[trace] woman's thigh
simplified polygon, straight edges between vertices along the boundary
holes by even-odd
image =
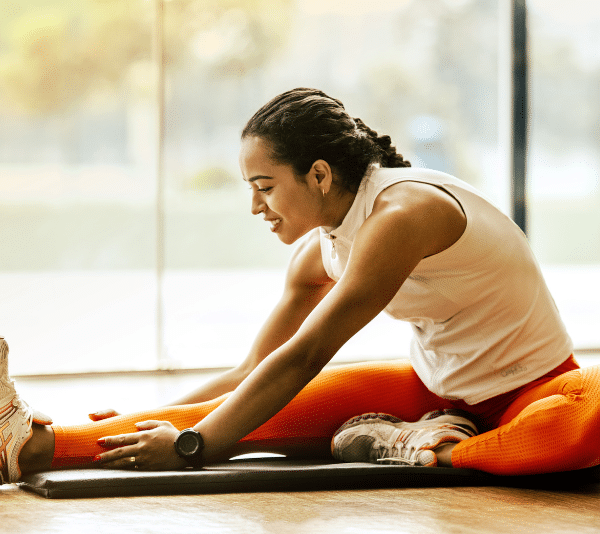
[[[339,426],[352,417],[369,412],[387,413],[408,421],[415,421],[428,412],[436,409],[451,408],[452,404],[448,401],[440,398],[429,391],[417,376],[409,362],[404,360],[372,362],[330,367],[324,370],[314,379],[280,412],[244,439],[249,440],[267,439],[274,436],[292,435],[299,438],[325,438],[330,439]]]
[[[600,367],[591,367],[570,371],[527,389],[508,406],[501,417],[497,428],[461,443],[455,448],[452,458],[453,464],[458,467],[468,467],[505,475],[544,473],[579,469],[600,464]]]

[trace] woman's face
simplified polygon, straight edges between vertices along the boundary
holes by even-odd
[[[256,215],[262,214],[265,221],[269,223],[271,231],[277,234],[280,240],[287,244],[291,244],[314,228],[324,225],[323,214],[323,194],[319,182],[312,169],[304,178],[305,182],[298,181],[291,166],[274,163],[270,158],[268,142],[258,137],[249,137],[242,140],[240,155],[240,167],[244,180],[248,182],[252,191],[251,212]]]

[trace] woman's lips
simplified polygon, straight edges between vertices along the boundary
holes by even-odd
[[[270,228],[272,232],[278,231],[277,230],[280,225],[282,221],[282,219],[280,218],[275,218],[273,219],[265,219],[265,221],[270,223],[271,227]]]

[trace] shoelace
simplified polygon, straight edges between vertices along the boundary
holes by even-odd
[[[417,464],[416,460],[411,461],[411,460],[399,457],[383,457],[377,459],[377,462],[385,462],[383,461],[390,462],[394,462],[399,463],[405,465],[413,466],[413,467]]]
[[[416,430],[410,429],[397,429],[390,437],[390,441],[394,443],[391,449],[384,447],[379,447],[377,462],[393,462],[413,466],[417,465],[416,453],[422,448],[415,445],[419,438],[420,433],[431,431],[428,429],[420,429]],[[447,427],[461,432],[469,436],[474,436],[475,434],[472,429],[462,425],[446,424]],[[409,459],[415,455],[415,459]]]
[[[391,450],[384,447],[379,447],[377,462],[390,461],[406,465],[415,466],[417,462],[416,458],[412,460],[410,459],[418,449],[413,445],[409,445],[409,442],[419,434],[420,430],[403,430],[397,429],[392,435],[390,441],[395,442],[391,449]],[[383,456],[389,452],[391,452],[392,456]],[[396,452],[397,456],[393,454]]]

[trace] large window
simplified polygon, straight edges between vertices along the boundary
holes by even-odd
[[[317,87],[342,100],[350,112],[378,130],[390,134],[401,152],[416,166],[428,166],[456,174],[493,195],[498,195],[497,156],[497,2],[409,2],[402,0],[375,3],[330,1],[286,1],[257,4],[256,8],[245,8],[243,1],[229,8],[206,8],[206,2],[166,3],[166,28],[182,28],[181,21],[194,20],[189,30],[168,34],[166,48],[168,57],[177,56],[167,70],[166,182],[167,186],[165,305],[165,349],[178,365],[231,365],[243,356],[264,318],[282,293],[284,268],[292,250],[273,237],[261,218],[250,216],[250,196],[238,170],[239,135],[245,121],[265,102],[283,90],[299,86]],[[382,316],[351,340],[335,359],[343,360],[406,355],[408,349],[409,327],[401,324],[389,329],[392,320]]]
[[[380,132],[389,133],[400,151],[416,166],[426,166],[452,173],[475,185],[506,210],[509,184],[499,172],[498,129],[498,0],[395,0],[371,3],[360,0],[130,0],[39,0],[13,6],[0,24],[0,137],[0,282],[2,286],[1,329],[11,345],[13,373],[230,366],[243,358],[256,332],[282,292],[285,266],[293,249],[281,244],[260,218],[250,215],[250,196],[238,170],[239,133],[256,108],[281,91],[298,86],[315,86],[344,101],[349,111]],[[583,39],[575,18],[568,28],[551,23],[554,13],[544,1],[532,7],[534,120],[532,124],[532,241],[560,295],[573,264],[600,262],[576,247],[597,238],[598,112],[598,56],[579,57],[574,41]],[[342,349],[337,361],[406,356],[410,329],[381,315]],[[571,86],[579,91],[568,106],[553,99],[548,80],[554,80],[566,99]],[[572,132],[582,137],[565,152],[561,135],[572,140]],[[576,238],[564,231],[566,221],[577,223]],[[578,267],[577,275],[594,272],[590,266]],[[591,21],[587,40],[598,35]],[[560,169],[571,175],[561,183]],[[571,184],[566,198],[563,183]]]
[[[155,255],[154,206],[156,190],[156,103],[152,53],[153,5],[143,0],[31,0],[4,3],[0,23],[0,278],[1,293],[0,328],[11,346],[11,372],[16,373],[39,373],[148,367],[155,364],[154,338],[156,278],[153,268]]]
[[[529,163],[529,236],[533,249],[543,266],[552,291],[578,349],[600,349],[600,312],[597,305],[600,300],[600,172],[600,8],[594,0],[577,0],[569,3],[568,8],[561,1],[531,0],[529,17],[531,61],[531,137]]]

